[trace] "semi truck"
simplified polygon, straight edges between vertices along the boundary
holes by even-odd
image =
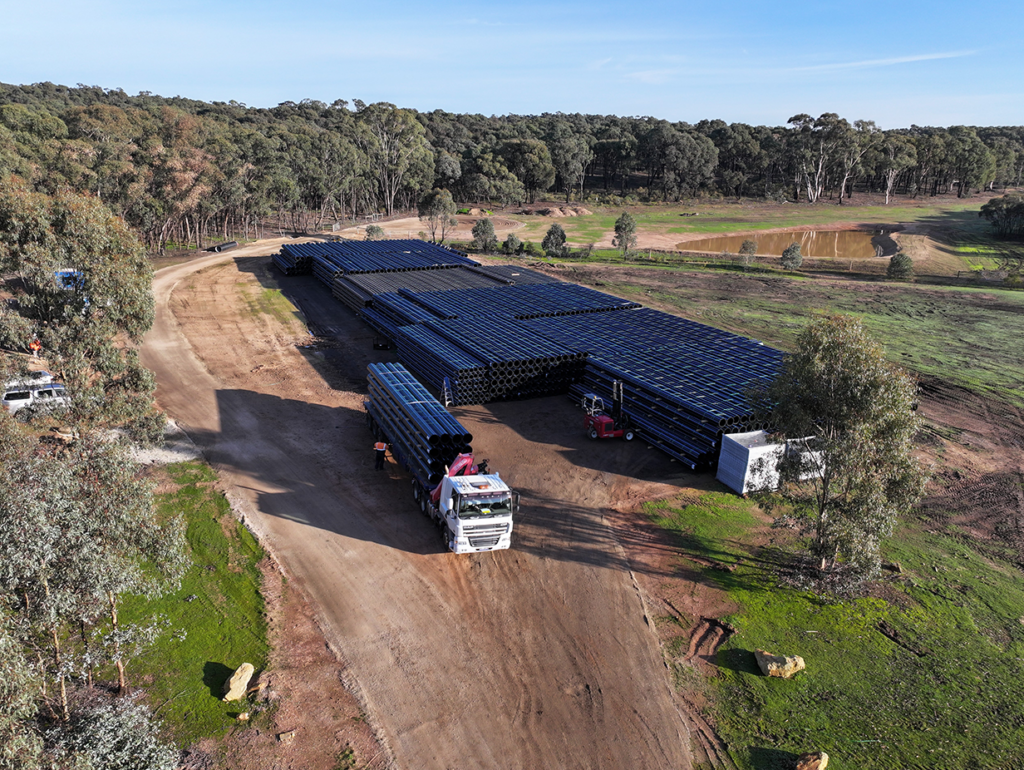
[[[368,399],[364,404],[370,431],[377,440],[386,442],[395,461],[410,473],[413,498],[420,511],[435,522],[448,549],[458,554],[503,550],[510,547],[514,516],[519,506],[519,495],[508,487],[497,472],[489,472],[486,460],[475,462],[471,445],[472,437],[402,364],[371,364],[368,368]]]

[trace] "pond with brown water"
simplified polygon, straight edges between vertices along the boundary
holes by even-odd
[[[737,236],[723,236],[683,242],[676,245],[679,250],[719,253],[723,252],[738,253],[744,241],[749,240],[757,242],[757,255],[778,256],[793,242],[799,243],[803,257],[861,259],[892,256],[896,250],[896,244],[887,230],[876,229],[871,231],[861,230],[805,231],[752,234]]]

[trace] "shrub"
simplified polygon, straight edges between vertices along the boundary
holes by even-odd
[[[891,279],[900,280],[907,280],[912,277],[913,271],[913,261],[908,255],[901,251],[899,251],[891,257],[887,270],[887,277]]]
[[[482,218],[475,223],[472,229],[472,234],[474,238],[474,244],[475,248],[485,253],[489,253],[496,249],[497,243],[492,220],[488,218]]]
[[[372,224],[367,226],[365,232],[365,240],[370,241],[381,240],[386,236],[383,228],[378,225]]]
[[[510,233],[503,245],[503,250],[506,255],[520,254],[522,252],[523,246],[522,242],[514,233]]]
[[[797,270],[801,266],[803,257],[802,257],[800,244],[797,242],[792,242],[783,252],[781,262],[782,266],[788,270]]]
[[[549,229],[542,242],[542,247],[546,255],[550,257],[558,257],[563,256],[566,252],[566,235],[564,230],[560,224],[554,223]]]

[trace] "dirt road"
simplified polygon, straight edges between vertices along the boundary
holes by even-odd
[[[474,446],[524,497],[511,551],[461,558],[443,551],[436,530],[414,511],[408,477],[395,466],[376,474],[361,405],[367,362],[394,358],[373,353],[370,332],[313,277],[281,278],[268,264],[273,242],[166,268],[156,274],[157,319],[143,347],[143,361],[157,374],[159,403],[198,443],[291,578],[312,599],[329,642],[347,664],[346,674],[393,759],[400,768],[688,768],[691,764],[687,726],[677,707],[646,603],[604,515],[617,501],[674,486],[679,467],[641,443],[590,443],[581,433],[582,416],[563,397],[458,409],[455,414],[475,436]],[[274,300],[277,280],[318,334],[316,340]]]

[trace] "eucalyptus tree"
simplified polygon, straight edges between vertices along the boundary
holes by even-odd
[[[448,190],[435,188],[421,199],[418,209],[419,220],[427,222],[432,242],[437,243],[443,243],[449,230],[457,226],[458,222],[455,217],[456,207],[451,194]]]
[[[574,190],[578,186],[581,199],[582,197],[587,170],[594,157],[587,136],[576,133],[564,122],[556,122],[547,143],[550,150],[554,166],[566,195],[566,203],[570,202]]]
[[[175,587],[188,561],[183,526],[178,516],[157,523],[152,506],[152,483],[144,479],[122,444],[89,434],[65,449],[33,454],[9,417],[0,417],[0,454],[5,459],[0,477],[0,591],[22,622],[24,643],[35,650],[44,672],[56,686],[56,703],[64,720],[70,716],[66,682],[75,671],[86,669],[97,659],[96,648],[105,648],[105,658],[117,666],[119,691],[125,688],[124,659],[127,641],[140,634],[140,627],[128,628],[118,622],[118,605],[124,594],[153,596]],[[103,640],[90,646],[83,630],[86,624],[100,621],[106,629]],[[83,629],[78,649],[73,643],[78,637],[67,632],[76,626]]]
[[[637,138],[625,128],[614,124],[600,132],[593,146],[596,164],[601,170],[604,189],[608,190],[610,184],[618,180],[620,191],[624,192],[627,175],[636,159],[638,146]]]
[[[889,205],[894,187],[898,179],[908,170],[913,168],[917,162],[917,153],[914,144],[903,135],[893,132],[887,132],[876,147],[875,152],[880,156],[880,160],[876,165],[876,170],[883,176],[885,189],[885,205]]]
[[[531,203],[535,201],[537,193],[542,193],[548,190],[554,182],[556,173],[551,154],[546,144],[540,140],[532,138],[522,139],[506,140],[498,149],[498,153],[503,160],[505,165],[517,178],[524,188],[526,199]]]
[[[835,175],[845,149],[850,146],[852,129],[848,122],[834,113],[825,113],[817,118],[802,114],[791,117],[788,122],[792,128],[794,158],[798,183],[804,188],[808,203],[817,202],[826,191],[831,177]]]
[[[472,229],[473,240],[475,248],[485,253],[490,253],[496,249],[497,241],[492,220],[488,217],[483,217],[476,222]]]
[[[774,466],[780,483],[777,489],[763,489],[759,497],[766,508],[804,527],[811,537],[811,549],[822,572],[834,570],[844,562],[856,576],[871,578],[879,573],[881,540],[891,532],[897,518],[908,511],[919,500],[927,476],[914,455],[914,439],[920,424],[915,412],[917,387],[912,376],[886,360],[883,348],[868,335],[857,318],[835,315],[810,324],[799,336],[797,351],[784,359],[781,372],[764,394],[773,406],[771,416],[783,440],[789,440],[794,451],[780,452]]]
[[[952,177],[957,187],[957,198],[969,196],[971,188],[983,188],[995,176],[995,157],[978,136],[974,129],[966,126],[953,126],[948,130],[949,144],[948,160]]]
[[[853,126],[837,149],[838,160],[839,192],[839,203],[842,204],[847,196],[847,183],[861,171],[861,162],[864,157],[873,150],[878,141],[880,132],[874,121],[855,120]]]
[[[16,182],[0,182],[0,274],[16,276],[18,280],[7,282],[16,302],[0,316],[0,335],[10,342],[15,335],[28,334],[18,342],[25,347],[33,338],[41,341],[48,363],[73,392],[72,417],[90,424],[123,425],[140,439],[156,440],[162,432],[163,419],[152,404],[155,385],[152,375],[142,366],[132,345],[139,342],[154,320],[150,265],[138,240],[121,219],[115,217],[94,197],[61,192],[52,197],[32,192]],[[57,281],[57,270],[75,270],[70,285]]]
[[[566,234],[562,226],[557,223],[553,223],[549,228],[542,242],[542,247],[545,253],[549,256],[559,257],[565,255],[567,249],[566,244]]]
[[[91,770],[175,770],[180,767],[178,749],[167,743],[161,735],[160,724],[142,701],[135,698],[126,698],[76,710],[69,721],[50,730],[47,736],[51,756],[63,767],[87,768]]]
[[[0,769],[33,770],[42,766],[43,741],[37,730],[38,699],[40,691],[38,673],[25,657],[25,651],[16,634],[6,609],[0,608]]]
[[[376,183],[386,214],[394,214],[396,197],[405,188],[417,191],[429,185],[433,178],[434,157],[426,138],[426,132],[413,113],[383,102],[366,106],[356,114],[356,120],[359,128],[358,141],[367,159],[367,172]]]
[[[627,212],[623,212],[617,219],[614,226],[615,235],[612,241],[612,245],[620,249],[624,257],[636,245],[637,239],[637,224],[635,218]]]

